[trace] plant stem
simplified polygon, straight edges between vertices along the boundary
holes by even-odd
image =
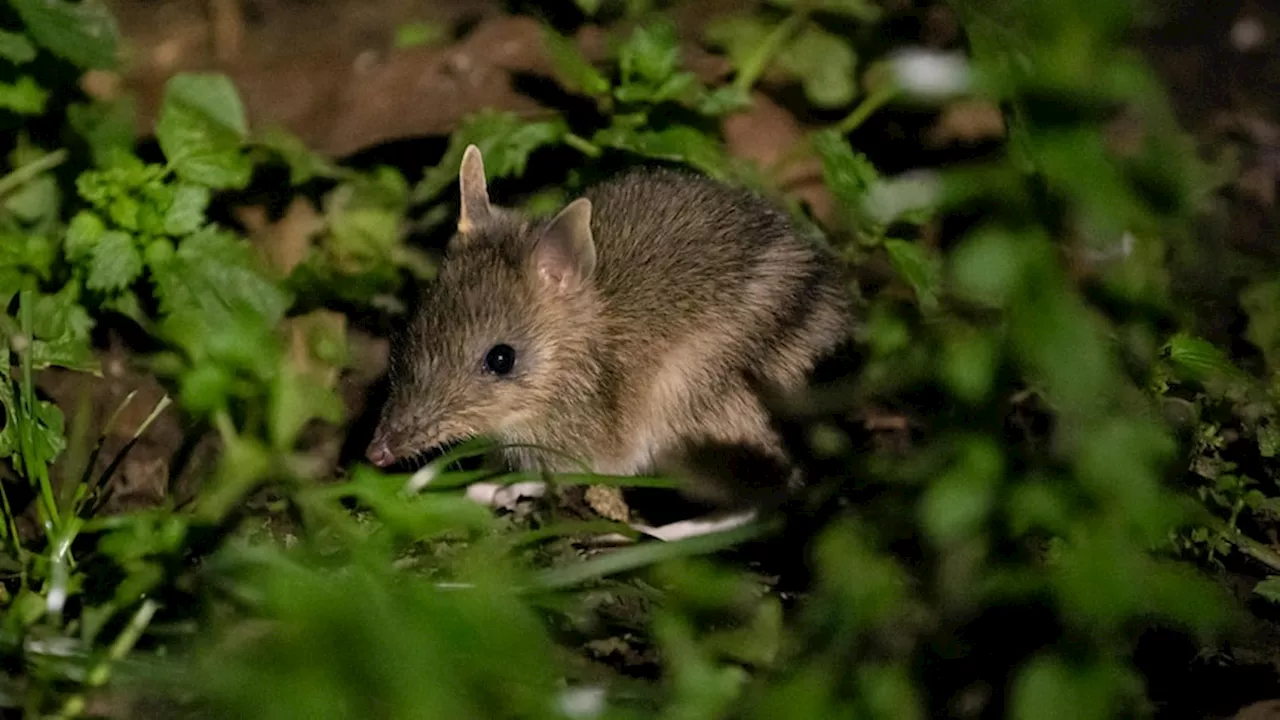
[[[0,196],[3,196],[42,173],[56,167],[66,160],[68,156],[67,150],[61,149],[49,153],[21,167],[15,169],[6,175],[0,178]]]
[[[601,148],[588,140],[574,133],[567,133],[564,138],[565,144],[581,152],[585,155],[592,158],[598,158],[603,152]]]
[[[897,95],[897,87],[891,84],[886,84],[867,95],[849,114],[832,127],[843,136],[858,128],[861,124],[877,110],[886,104]]]
[[[803,7],[806,3],[801,3],[801,8],[798,9],[772,31],[757,48],[734,78],[732,86],[738,92],[745,95],[752,88],[769,64],[781,49],[784,42],[789,39],[808,18],[809,11]]]

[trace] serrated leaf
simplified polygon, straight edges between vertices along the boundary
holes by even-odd
[[[926,248],[918,244],[898,239],[885,239],[884,245],[894,269],[912,288],[923,311],[930,312],[938,306],[937,294],[941,280],[941,260],[930,254]]]
[[[181,241],[172,257],[151,267],[151,275],[162,310],[167,315],[180,313],[200,328],[209,328],[230,320],[232,313],[247,309],[262,317],[268,325],[275,325],[283,316],[290,301],[289,296],[261,272],[251,247],[242,239],[209,226]]]
[[[712,137],[692,127],[681,125],[658,131],[638,130],[616,126],[604,129],[596,133],[592,140],[596,144],[623,150],[651,158],[685,163],[704,172],[713,177],[724,179],[729,175],[729,165],[721,144]]]
[[[179,73],[168,81],[156,128],[156,137],[165,156],[176,173],[184,179],[216,189],[239,188],[247,184],[252,173],[252,163],[241,150],[247,127],[243,105],[230,79],[221,74]]]
[[[113,69],[117,63],[118,30],[113,14],[101,0],[83,0],[73,3],[66,0],[11,0],[10,4],[20,16],[27,32],[40,46],[82,68],[99,69]]]
[[[672,23],[664,21],[638,26],[618,49],[618,61],[623,86],[636,81],[656,86],[668,79],[678,68],[680,60],[680,51],[675,27]]]
[[[86,309],[79,303],[79,289],[77,283],[67,283],[58,293],[51,295],[40,295],[35,298],[33,312],[33,337],[30,349],[33,368],[39,371],[54,366],[83,371],[95,371],[98,367],[90,341],[90,333],[94,324]]]
[[[0,109],[5,109],[21,115],[38,115],[43,113],[50,93],[42,87],[30,76],[23,75],[11,83],[0,82]]]
[[[856,222],[864,221],[863,203],[870,189],[880,181],[879,173],[867,158],[853,149],[847,139],[835,130],[822,130],[810,136],[810,142],[822,160],[824,181],[839,203],[842,213]]]
[[[105,291],[120,290],[130,285],[141,274],[143,267],[143,259],[129,234],[117,231],[111,231],[103,234],[91,252],[86,287],[94,290]]]
[[[337,396],[328,389],[291,367],[286,367],[277,376],[272,384],[270,400],[269,430],[273,447],[282,453],[291,450],[299,434],[309,421],[317,418],[335,423],[341,419],[343,407]]]
[[[571,91],[579,91],[589,95],[603,95],[608,93],[610,88],[609,81],[582,54],[572,40],[566,37],[549,27],[545,27],[543,31],[544,44],[555,65],[558,77],[563,85]]]
[[[74,216],[68,226],[63,246],[67,259],[74,263],[88,258],[95,247],[106,231],[106,226],[99,216],[90,211],[84,210]]]
[[[172,202],[166,213],[164,221],[164,229],[166,233],[177,236],[190,234],[199,229],[206,221],[205,212],[212,194],[208,188],[189,184],[181,184],[175,190]]]
[[[529,157],[537,148],[560,142],[569,130],[563,118],[533,122],[522,121],[515,113],[486,110],[469,116],[452,136],[444,156],[436,166],[427,171],[413,192],[413,203],[420,203],[433,199],[447,187],[457,181],[462,155],[468,144],[475,143],[482,153],[487,179],[523,175]]]
[[[324,246],[342,270],[353,273],[369,269],[362,266],[369,261],[389,261],[402,235],[408,203],[408,187],[402,175],[391,167],[380,167],[373,173],[361,176],[337,187],[326,196],[324,202],[325,217],[329,230]]]
[[[1274,603],[1280,603],[1280,575],[1273,575],[1264,579],[1255,585],[1253,592],[1258,595]]]
[[[0,30],[0,57],[16,65],[28,63],[36,57],[36,48],[23,34]]]
[[[848,41],[811,23],[783,48],[777,59],[779,66],[799,79],[803,86],[807,98],[819,108],[836,108],[849,104],[856,96],[856,55]]]

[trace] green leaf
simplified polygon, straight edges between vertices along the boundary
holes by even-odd
[[[941,282],[941,261],[920,244],[898,239],[885,239],[884,245],[895,271],[913,288],[922,310],[927,313],[936,309],[938,305],[937,293]]]
[[[23,34],[0,30],[0,57],[16,65],[28,63],[35,58],[37,50]]]
[[[928,486],[920,507],[922,527],[936,544],[945,545],[954,542],[979,531],[991,512],[998,483],[1004,471],[1004,458],[999,448],[989,437],[977,436],[965,441],[953,466]]]
[[[0,108],[24,115],[38,115],[43,113],[50,93],[40,86],[31,76],[23,75],[14,82],[10,83],[0,83]]]
[[[327,388],[317,383],[290,367],[284,367],[271,385],[269,430],[273,448],[281,452],[290,451],[305,425],[315,418],[337,423],[341,418],[343,407],[338,397]]]
[[[308,148],[302,140],[295,135],[280,127],[270,127],[252,140],[253,144],[277,155],[290,168],[290,183],[296,186],[307,182],[315,178],[338,178],[344,173],[328,159]]]
[[[1269,280],[1251,284],[1241,291],[1239,297],[1240,305],[1248,317],[1248,324],[1245,334],[1246,338],[1263,352],[1269,366],[1273,370],[1280,369],[1280,280]]]
[[[1253,590],[1254,593],[1274,603],[1280,603],[1280,575],[1273,575],[1264,579],[1256,584]]]
[[[1177,369],[1194,380],[1201,381],[1216,379],[1241,379],[1245,375],[1228,359],[1223,351],[1208,341],[1184,333],[1180,333],[1169,339],[1166,349],[1170,361]]]
[[[243,105],[230,79],[220,74],[179,73],[168,81],[156,128],[156,136],[162,150],[175,172],[184,179],[216,189],[239,188],[247,185],[252,171],[252,164],[242,151],[242,144],[248,130]]]
[[[93,250],[106,231],[106,226],[97,214],[87,210],[82,210],[73,217],[68,227],[64,242],[64,251],[69,261],[76,263],[89,258]]]
[[[1033,660],[1020,670],[1013,686],[1011,716],[1015,720],[1100,720],[1116,717],[1122,695],[1134,681],[1129,671],[1099,663],[1085,666],[1073,666],[1056,656],[1046,656]]]
[[[33,339],[30,350],[33,368],[39,370],[54,366],[83,371],[96,371],[98,366],[90,341],[90,333],[94,324],[87,311],[78,301],[79,292],[78,283],[71,282],[65,285],[58,293],[51,295],[42,294],[36,297],[33,313]]]
[[[136,110],[132,96],[124,95],[111,102],[96,101],[89,103],[74,103],[67,108],[67,120],[73,130],[83,138],[88,145],[96,167],[110,166],[118,155],[132,153],[135,143]]]
[[[26,27],[27,33],[41,46],[58,56],[82,68],[99,69],[113,69],[117,63],[118,30],[112,11],[100,0],[83,0],[73,3],[66,0],[11,0],[10,4],[16,10]]]
[[[811,23],[784,48],[777,58],[778,65],[801,81],[808,99],[819,108],[835,108],[848,105],[856,96],[856,56],[848,41],[824,30],[820,26]]]
[[[290,301],[289,296],[261,272],[252,248],[246,241],[210,226],[206,227],[180,242],[173,256],[151,267],[151,274],[163,312],[167,315],[179,313],[197,328],[193,332],[231,322],[233,313],[249,310],[260,316],[267,325],[275,326],[283,316]]]
[[[869,235],[879,236],[883,231],[878,223],[871,223],[864,215],[863,209],[865,200],[871,188],[881,181],[879,173],[866,156],[854,150],[847,139],[833,128],[812,133],[809,141],[821,158],[825,185],[833,193],[843,215]]]
[[[421,203],[433,199],[447,187],[457,181],[462,155],[467,145],[475,143],[482,153],[487,179],[523,175],[529,156],[538,148],[560,142],[569,130],[563,118],[525,123],[515,113],[486,110],[469,116],[452,136],[444,156],[436,166],[427,171],[413,192],[413,203]]]
[[[379,167],[374,172],[361,176],[335,188],[324,198],[324,212],[329,231],[325,239],[324,248],[340,268],[351,273],[370,270],[369,264],[390,263],[404,231],[404,221],[408,206],[408,187],[402,175],[391,167]]]
[[[664,21],[638,26],[618,49],[618,59],[622,85],[626,85],[635,82],[657,85],[668,79],[678,68],[680,61],[680,51],[675,27],[672,23]]]
[[[740,71],[751,62],[756,50],[770,33],[770,27],[761,19],[754,15],[731,15],[712,20],[703,30],[703,40],[711,47],[724,50],[734,69]]]
[[[395,28],[393,46],[397,49],[404,49],[427,46],[438,43],[447,37],[446,27],[438,23],[420,22],[412,22],[400,25]]]
[[[199,229],[206,221],[205,212],[211,197],[210,189],[199,185],[181,184],[176,188],[172,202],[164,218],[164,229],[166,233],[177,236],[190,234]]]
[[[556,67],[557,74],[562,84],[571,91],[579,91],[589,95],[597,96],[607,94],[610,88],[609,82],[581,53],[571,39],[564,36],[548,26],[543,29],[544,44]]]
[[[604,0],[574,0],[575,3],[582,12],[589,17],[594,16],[600,8]]]
[[[692,127],[681,125],[658,131],[638,130],[616,125],[597,132],[592,139],[595,144],[627,151],[640,155],[663,160],[682,162],[717,178],[728,178],[729,166],[721,144],[712,137]]]
[[[134,282],[141,273],[143,268],[142,256],[129,235],[118,231],[110,231],[102,235],[92,249],[86,286],[92,290],[111,291],[124,289]]]

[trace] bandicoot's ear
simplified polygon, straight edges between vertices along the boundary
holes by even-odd
[[[591,202],[585,198],[580,198],[572,202],[557,214],[537,239],[532,252],[533,269],[544,282],[557,291],[569,290],[578,287],[590,278],[595,268],[596,252],[590,224],[591,216]]]
[[[472,143],[465,149],[460,167],[459,180],[461,206],[457,230],[464,235],[486,221],[492,212],[488,195],[482,156],[478,147]]]

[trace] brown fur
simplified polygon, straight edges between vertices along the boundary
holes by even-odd
[[[425,292],[421,307],[393,348],[390,396],[369,452],[384,448],[383,459],[411,456],[438,445],[476,435],[552,448],[572,457],[529,449],[507,450],[515,467],[561,471],[582,469],[573,456],[600,474],[635,474],[653,470],[689,444],[703,440],[745,445],[782,459],[781,447],[754,387],[800,390],[817,360],[847,337],[849,309],[834,261],[819,247],[798,237],[784,214],[752,194],[698,176],[667,170],[636,170],[588,190],[586,199],[547,222],[488,205],[478,153],[462,163],[463,219],[437,279]],[[484,355],[495,343],[507,343],[517,350],[516,370],[503,378],[482,371]]]

